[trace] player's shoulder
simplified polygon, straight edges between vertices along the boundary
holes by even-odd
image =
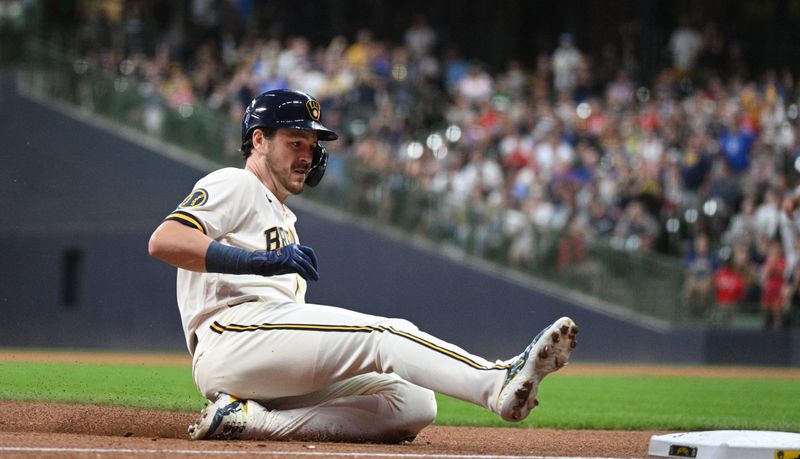
[[[214,184],[223,184],[226,186],[235,188],[248,185],[257,180],[253,174],[245,169],[233,167],[226,167],[211,172],[198,181],[198,186]]]
[[[252,174],[245,169],[241,168],[231,167],[225,167],[211,172],[204,177],[206,178],[216,180],[232,178],[240,179]]]

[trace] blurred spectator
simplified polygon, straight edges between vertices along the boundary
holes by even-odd
[[[443,62],[443,82],[448,92],[455,93],[459,82],[464,78],[469,71],[470,67],[469,61],[463,58],[457,48],[453,47],[448,47],[445,51]]]
[[[721,238],[724,243],[731,244],[738,240],[745,238],[750,238],[757,234],[755,211],[755,201],[752,196],[744,196],[740,202],[740,207],[739,212],[734,214],[731,218],[727,228]]]
[[[772,188],[768,188],[764,193],[762,203],[758,205],[753,216],[756,232],[757,243],[759,244],[763,241],[770,240],[776,237],[780,221],[780,198],[776,190]]]
[[[554,51],[552,57],[553,86],[556,92],[572,95],[572,92],[576,87],[578,83],[578,72],[583,58],[580,51],[575,46],[573,34],[566,33],[560,34],[558,47]]]
[[[411,24],[404,34],[404,43],[414,59],[420,60],[432,54],[437,43],[437,37],[435,31],[430,25],[425,15],[421,14],[415,14]]]
[[[744,294],[740,306],[740,311],[748,313],[757,313],[759,310],[759,304],[761,295],[760,266],[760,260],[756,259],[755,247],[751,244],[752,238],[751,234],[746,234],[733,242],[731,249],[731,261],[732,267],[736,272],[740,274],[744,282]]]
[[[628,108],[634,101],[634,86],[626,71],[622,69],[619,69],[614,80],[609,84],[606,90],[606,103],[611,111],[623,110]]]
[[[558,243],[557,266],[558,270],[564,270],[586,260],[588,256],[585,245],[585,230],[579,220],[572,220],[567,225],[567,229],[565,233],[560,239]]]
[[[614,230],[616,223],[615,219],[610,213],[608,209],[601,200],[596,197],[589,202],[585,218],[585,235],[592,240],[604,239],[610,236]]]
[[[708,237],[704,232],[695,236],[692,245],[692,249],[684,259],[685,277],[683,291],[684,299],[690,316],[696,318],[703,318],[708,311],[713,301],[714,273],[718,267],[717,257],[711,252]]]
[[[672,67],[682,76],[686,75],[693,70],[698,56],[703,46],[703,37],[691,24],[690,18],[686,15],[682,15],[679,20],[679,26],[671,33],[668,44],[668,48],[672,58]]]
[[[743,172],[749,167],[750,161],[750,152],[754,137],[749,127],[743,126],[737,126],[732,120],[725,124],[719,140],[721,152],[734,174],[738,174]]]
[[[795,312],[800,306],[800,212],[796,211],[800,203],[800,188],[795,188],[784,200],[782,204],[781,221],[780,229],[782,244],[786,258],[786,272],[784,278],[783,302],[784,318],[786,323],[790,322]]]
[[[631,250],[651,249],[655,240],[659,233],[660,229],[658,224],[654,217],[647,213],[643,204],[637,200],[633,200],[628,203],[622,215],[616,223],[613,233],[613,238],[617,240],[619,247]]]
[[[778,240],[770,240],[766,258],[763,264],[761,278],[761,284],[762,290],[760,304],[764,318],[764,328],[777,330],[783,327],[782,321],[784,304],[783,290],[784,276],[786,268],[786,263],[781,242]]]
[[[489,101],[491,97],[493,89],[493,81],[489,74],[482,68],[480,64],[474,63],[469,67],[467,74],[457,83],[457,96],[465,99],[471,106],[477,106]]]
[[[710,318],[712,324],[720,326],[726,326],[730,321],[732,315],[736,313],[741,303],[745,297],[745,289],[746,285],[745,280],[741,273],[735,269],[732,260],[729,258],[723,261],[722,266],[713,274],[713,279],[715,294],[715,307]]]

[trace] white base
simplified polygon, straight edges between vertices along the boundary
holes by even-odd
[[[699,459],[800,459],[800,433],[766,431],[728,430],[718,431],[689,432],[652,436],[650,441],[648,454],[652,457],[663,457],[672,458],[689,457]]]

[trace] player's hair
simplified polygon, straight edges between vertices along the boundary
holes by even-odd
[[[255,130],[261,130],[264,136],[268,139],[273,138],[277,130],[276,128],[257,127],[252,130],[248,137],[243,143],[240,149],[244,160],[246,161],[249,156],[251,155],[253,147],[252,136]]]

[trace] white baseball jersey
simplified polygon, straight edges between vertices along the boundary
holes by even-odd
[[[197,229],[218,242],[248,250],[275,250],[285,245],[299,242],[294,226],[297,217],[284,205],[249,170],[236,168],[224,168],[211,173],[197,182],[192,192],[165,220],[174,220]],[[297,274],[271,276],[204,273],[178,269],[177,284],[177,297],[188,348],[192,354],[196,345],[195,332],[199,327],[207,325],[208,319],[222,309],[248,301],[305,303],[306,281]]]
[[[437,410],[433,390],[476,404],[498,413],[498,398],[511,362],[491,362],[426,333],[408,321],[370,315],[330,306],[305,303],[306,282],[297,274],[270,276],[200,273],[179,269],[177,284],[178,300],[188,347],[193,356],[192,374],[199,391],[211,400],[219,392],[248,400],[246,438],[395,441],[412,437],[433,421]],[[197,182],[193,191],[168,218],[193,227],[219,242],[249,250],[275,250],[287,244],[299,242],[294,226],[296,218],[249,170],[228,168],[211,173]]]

